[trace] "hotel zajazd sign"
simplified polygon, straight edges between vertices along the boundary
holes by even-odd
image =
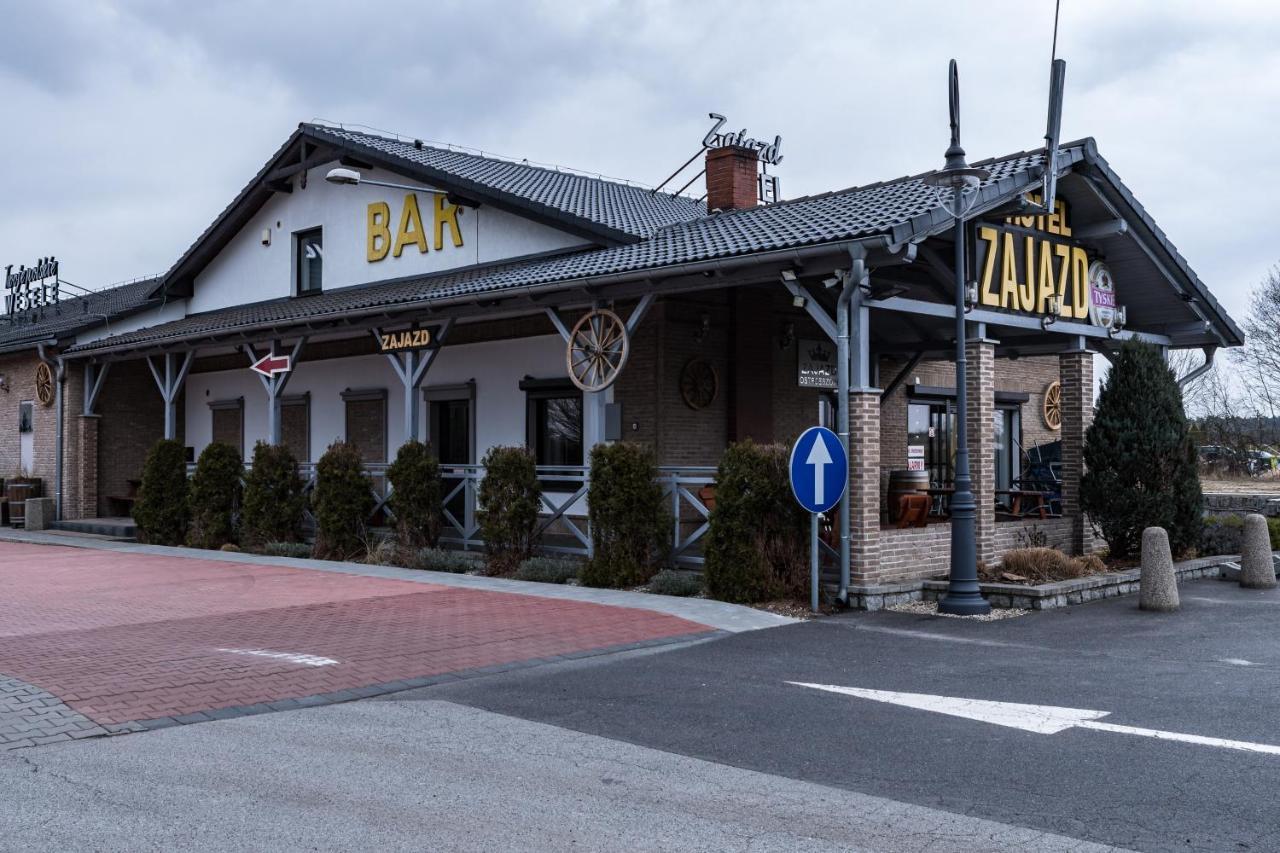
[[[976,240],[975,269],[978,280],[978,304],[983,307],[1061,318],[1112,328],[1118,317],[1114,283],[1110,272],[1102,261],[1090,261],[1087,250],[1071,241],[1072,231],[1064,202],[1058,200],[1052,214],[1007,217],[1001,226],[980,223],[973,229]]]

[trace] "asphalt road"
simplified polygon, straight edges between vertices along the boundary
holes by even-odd
[[[1142,613],[1132,597],[987,624],[893,613],[857,614],[713,641],[662,654],[586,663],[555,672],[535,670],[498,679],[454,684],[401,695],[454,702],[708,761],[1101,843],[1144,850],[1280,850],[1280,756],[1076,728],[1047,735],[789,685],[793,681],[1106,711],[1105,723],[1280,745],[1280,591],[1251,591],[1211,579],[1182,586],[1183,611],[1169,616]]]

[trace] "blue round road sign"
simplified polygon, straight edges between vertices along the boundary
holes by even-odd
[[[802,433],[793,447],[790,459],[790,472],[791,486],[796,499],[807,511],[823,514],[838,504],[848,485],[848,458],[837,434],[827,428],[814,426]]]

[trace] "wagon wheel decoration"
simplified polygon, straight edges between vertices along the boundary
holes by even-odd
[[[686,405],[695,410],[706,408],[715,400],[718,392],[718,376],[712,364],[704,359],[694,358],[685,363],[680,375],[680,393]]]
[[[1043,418],[1046,425],[1053,430],[1060,429],[1062,421],[1062,397],[1060,381],[1054,381],[1045,388],[1043,399]]]
[[[53,404],[55,397],[55,390],[53,374],[48,364],[42,362],[37,365],[35,378],[36,394],[37,398],[42,405],[47,406]]]
[[[571,381],[580,389],[587,392],[601,391],[609,387],[618,377],[629,355],[629,339],[625,324],[615,313],[606,309],[594,309],[579,320],[570,333],[566,353],[566,362]]]

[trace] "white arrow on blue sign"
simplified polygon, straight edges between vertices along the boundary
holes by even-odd
[[[790,476],[793,493],[800,504],[807,510],[814,513],[825,513],[838,504],[848,486],[848,458],[838,436],[832,431],[824,427],[811,427],[801,434],[793,447],[790,459]]]

